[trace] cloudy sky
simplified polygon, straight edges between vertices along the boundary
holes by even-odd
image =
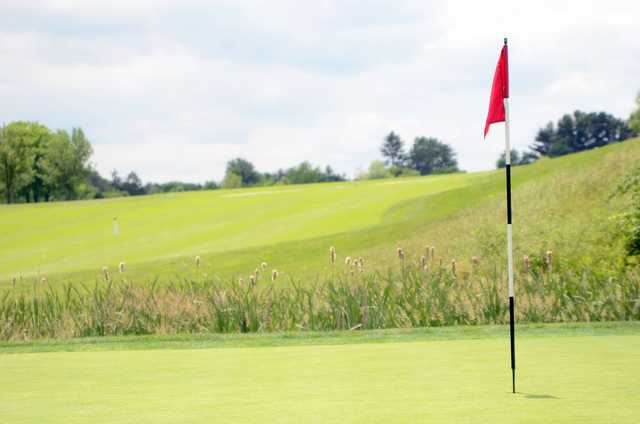
[[[72,1],[0,0],[0,121],[37,120],[52,128],[82,127],[94,145],[94,163],[101,173],[137,171],[144,181],[187,180],[197,182],[222,178],[226,161],[239,155],[252,161],[263,172],[309,160],[323,166],[328,164],[350,176],[379,156],[379,146],[384,135],[393,129],[409,143],[418,135],[433,136],[455,146],[462,168],[472,171],[492,168],[503,144],[501,128],[495,128],[484,142],[482,134],[492,75],[504,35],[510,39],[512,139],[517,148],[527,147],[541,125],[573,110],[605,110],[624,118],[631,112],[640,83],[640,42],[637,19],[640,14],[640,1],[440,1],[222,1]]]

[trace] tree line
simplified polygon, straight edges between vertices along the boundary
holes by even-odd
[[[37,122],[16,121],[0,127],[0,200],[7,203],[86,199],[211,189],[343,181],[347,179],[345,175],[337,173],[329,166],[322,168],[305,161],[293,167],[272,172],[259,172],[251,162],[240,157],[228,161],[224,178],[219,182],[211,180],[203,184],[174,181],[166,183],[144,183],[133,170],[123,177],[114,170],[109,179],[101,176],[90,162],[93,151],[91,144],[81,128],[72,128],[70,132],[63,130],[52,130]],[[551,122],[539,129],[528,151],[511,150],[512,165],[524,165],[544,157],[554,157],[599,147],[624,140],[640,133],[640,94],[638,94],[634,111],[626,121],[605,112],[575,112],[563,115],[555,124]],[[417,136],[407,151],[401,137],[393,131],[384,137],[380,150],[384,160],[374,160],[366,172],[360,173],[356,178],[380,178],[460,172],[454,149],[449,145],[433,137]],[[503,152],[495,163],[498,168],[505,166],[505,156]]]
[[[226,188],[235,188],[253,186],[266,186],[280,184],[301,184],[325,182],[346,181],[346,176],[342,174],[337,174],[329,165],[323,169],[317,166],[313,166],[310,162],[305,161],[296,166],[286,169],[280,169],[273,173],[265,172],[264,173],[258,172],[253,164],[247,160],[242,158],[235,158],[227,163],[225,175],[221,183],[221,187]]]
[[[136,172],[132,171],[121,177],[115,169],[109,178],[102,177],[90,162],[93,151],[91,144],[81,128],[74,128],[69,132],[65,130],[52,130],[37,122],[16,121],[0,127],[0,199],[6,203],[41,202],[133,196],[171,192],[205,190],[279,184],[299,184],[346,180],[346,176],[335,173],[329,165],[323,169],[305,161],[292,168],[262,173],[257,171],[252,163],[239,157],[228,162],[224,179],[220,182],[208,181],[203,184],[175,181],[164,183],[143,182]]]
[[[570,114],[565,114],[555,123],[549,122],[538,130],[533,143],[529,147],[529,151],[519,152],[513,149],[511,155],[513,165],[522,165],[530,163],[542,157],[555,157],[591,149],[622,141],[640,134],[640,92],[636,98],[636,107],[627,120],[620,119],[606,112],[584,112],[577,110]],[[496,162],[496,167],[501,168],[505,166],[505,156],[503,152]]]

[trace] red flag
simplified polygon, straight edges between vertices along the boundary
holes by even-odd
[[[493,81],[488,114],[487,115],[484,133],[485,139],[491,123],[501,122],[505,122],[505,116],[504,99],[509,97],[508,57],[506,41],[502,49],[499,60],[497,64]]]

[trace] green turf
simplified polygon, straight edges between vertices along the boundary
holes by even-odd
[[[520,332],[518,340],[518,395],[511,394],[506,333],[504,328],[485,327],[453,329],[445,336],[418,332],[377,334],[380,343],[364,343],[366,336],[345,344],[287,345],[267,347],[231,347],[224,349],[177,349],[19,353],[0,355],[0,423],[136,423],[140,422],[239,423],[316,423],[333,422],[352,423],[479,422],[502,423],[575,423],[636,423],[640,412],[640,333],[636,324],[608,324],[602,326],[576,325],[529,328]]]
[[[418,249],[426,243],[435,244],[444,258],[464,258],[496,251],[495,240],[485,236],[487,227],[503,230],[504,215],[503,208],[504,175],[502,171],[386,180],[209,191],[102,200],[30,205],[0,206],[0,282],[6,284],[14,277],[28,285],[45,277],[50,281],[73,280],[92,281],[100,277],[100,269],[105,265],[115,274],[119,262],[124,261],[127,267],[124,278],[148,281],[155,279],[248,275],[261,261],[267,261],[270,268],[278,268],[284,276],[315,276],[327,268],[328,246],[337,246],[339,261],[346,256],[365,256],[371,266],[384,266],[392,256],[396,244]],[[563,249],[572,254],[584,245],[594,247],[610,240],[603,240],[611,211],[608,197],[616,180],[640,158],[640,141],[635,140],[514,169],[514,240],[517,249]],[[120,222],[120,236],[113,236],[112,220],[116,215]],[[202,268],[196,269],[193,259],[197,255],[202,256]]]

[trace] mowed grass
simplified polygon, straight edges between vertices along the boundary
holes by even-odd
[[[473,327],[445,329],[328,334],[323,344],[322,336],[239,335],[197,339],[166,340],[168,349],[148,338],[107,340],[102,348],[97,340],[61,342],[54,350],[80,349],[74,352],[46,352],[52,345],[45,343],[26,345],[36,353],[9,353],[25,345],[6,343],[0,347],[0,422],[13,423],[173,423],[178,422],[201,423],[328,423],[413,423],[417,422],[564,423],[635,423],[640,412],[640,329],[636,323],[619,324],[524,327],[518,334],[518,394],[511,395],[507,329],[503,327]],[[109,350],[112,343],[119,349],[138,349],[151,345],[155,350]]]
[[[347,256],[365,256],[369,267],[384,269],[393,258],[396,245],[402,245],[411,257],[418,257],[425,244],[435,245],[439,256],[447,261],[455,257],[462,266],[473,254],[484,258],[503,251],[504,233],[504,171],[370,181],[209,191],[93,201],[0,206],[0,282],[6,285],[15,277],[19,283],[28,286],[44,277],[50,282],[71,281],[91,282],[102,278],[100,270],[105,265],[115,275],[120,261],[126,262],[126,272],[121,278],[138,281],[192,279],[248,275],[264,260],[284,277],[315,278],[328,270],[328,247],[336,246],[340,262]],[[551,248],[560,257],[590,256],[586,262],[596,260],[598,246],[608,244],[613,255],[620,253],[611,238],[612,226],[610,216],[620,210],[620,206],[608,199],[616,183],[640,158],[640,140],[626,142],[514,169],[514,241],[517,254],[537,254]],[[112,219],[118,217],[120,232],[117,237],[112,233]],[[196,255],[202,256],[202,266],[196,269],[194,261]]]
[[[334,233],[354,231],[379,224],[386,210],[405,199],[469,185],[481,175],[460,175],[355,183],[341,183],[210,191],[103,200],[31,205],[0,206],[0,232],[4,241],[0,249],[0,275],[5,280],[15,276],[51,275],[87,270],[97,273],[106,264],[114,273],[120,261],[126,262],[128,270],[133,273],[145,268],[144,263],[153,262],[152,268],[177,269],[171,259],[186,257],[189,265],[193,267],[195,254],[204,257],[203,266],[212,271],[226,266],[216,260],[216,253],[315,238]],[[119,236],[114,235],[112,221],[115,216],[119,221]],[[257,256],[252,265],[258,265],[264,258]]]

